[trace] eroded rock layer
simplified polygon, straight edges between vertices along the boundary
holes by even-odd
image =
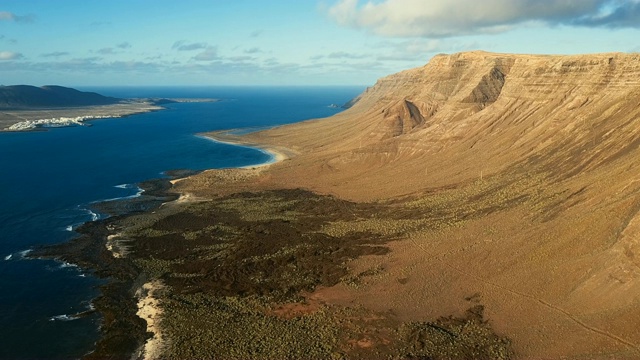
[[[494,330],[512,339],[517,356],[525,358],[640,358],[640,262],[640,161],[640,55],[619,53],[569,56],[515,55],[474,52],[434,57],[427,65],[383,78],[365,92],[350,109],[332,118],[295,124],[247,136],[244,140],[288,148],[294,156],[254,176],[226,183],[217,172],[206,172],[179,183],[178,189],[204,197],[247,189],[302,188],[355,201],[390,203],[403,209],[418,209],[400,223],[448,217],[445,226],[433,228],[417,226],[401,233],[388,254],[360,258],[352,264],[356,272],[372,268],[385,269],[385,275],[369,279],[356,291],[339,284],[316,295],[336,304],[359,304],[377,311],[392,311],[403,319],[422,319],[461,312],[469,295],[479,296]],[[357,219],[349,227],[366,228],[372,219]],[[388,221],[385,226],[396,226],[398,222]]]

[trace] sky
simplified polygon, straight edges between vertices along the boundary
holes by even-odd
[[[170,86],[181,85],[216,86],[273,85],[373,85],[378,78],[403,70],[425,65],[435,54],[479,50],[504,53],[571,54],[640,51],[640,0],[269,0],[0,0],[0,86],[13,84],[80,86]]]

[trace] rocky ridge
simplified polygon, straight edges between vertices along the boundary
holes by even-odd
[[[639,213],[640,209],[640,122],[640,55],[619,53],[563,56],[494,54],[479,51],[434,57],[427,65],[383,78],[365,92],[351,108],[333,118],[285,126],[246,136],[246,141],[287,147],[298,155],[262,171],[259,176],[225,185],[219,182],[219,172],[206,172],[178,183],[177,190],[207,197],[244,189],[302,188],[355,201],[397,204],[424,212],[424,217],[437,219],[441,210],[451,217],[450,225],[434,229],[416,229],[403,232],[388,255],[356,260],[353,267],[362,271],[374,266],[385,269],[385,275],[370,280],[356,291],[339,286],[320,292],[333,303],[358,304],[377,311],[392,311],[405,319],[426,318],[459,312],[469,294],[479,294],[491,324],[500,333],[513,339],[516,355],[523,358],[637,358],[640,354],[640,336],[636,330],[640,315]],[[348,226],[365,229],[371,221],[363,218]],[[217,179],[214,187],[209,178]]]

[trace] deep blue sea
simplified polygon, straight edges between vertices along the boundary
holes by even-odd
[[[161,177],[164,171],[175,169],[199,169],[234,167],[262,163],[269,160],[269,156],[258,150],[216,143],[195,135],[201,132],[224,129],[266,127],[333,115],[341,110],[328,106],[332,104],[343,104],[363,91],[365,87],[186,87],[126,87],[86,88],[79,89],[122,98],[153,97],[216,98],[221,102],[168,104],[166,110],[126,117],[91,121],[89,126],[50,128],[45,131],[14,133],[0,133],[0,358],[63,358],[78,357],[90,351],[99,334],[100,315],[70,320],[69,316],[89,309],[101,281],[71,265],[49,260],[30,260],[24,258],[24,252],[34,247],[67,241],[76,236],[72,229],[101,215],[89,211],[92,202],[134,195],[138,191],[135,184],[144,180]]]

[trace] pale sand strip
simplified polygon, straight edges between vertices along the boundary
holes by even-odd
[[[166,341],[161,331],[160,325],[162,312],[160,302],[156,296],[156,293],[165,288],[160,280],[154,280],[144,284],[136,293],[138,300],[138,310],[137,315],[147,322],[147,332],[153,333],[153,337],[147,340],[140,352],[144,360],[158,359],[162,357],[162,352],[166,345]]]
[[[268,160],[263,163],[238,167],[222,169],[213,169],[205,171],[215,171],[218,177],[228,180],[235,181],[236,179],[257,174],[268,167],[274,164],[288,159],[297,154],[293,151],[284,147],[265,146],[260,144],[243,141],[239,136],[229,134],[232,130],[213,133],[202,134],[197,136],[218,143],[246,147],[258,150],[270,156]],[[178,204],[195,202],[200,201],[206,201],[188,193],[181,193],[179,198],[171,203]],[[184,177],[170,180],[170,184],[174,185],[190,177]]]
[[[269,160],[263,163],[254,165],[250,165],[237,168],[245,169],[262,168],[290,158],[293,154],[292,150],[281,148],[277,148],[273,146],[267,146],[260,144],[244,141],[241,136],[233,135],[231,133],[232,129],[228,131],[209,133],[200,135],[201,137],[218,143],[251,148],[258,150],[270,156]]]
[[[128,247],[124,243],[129,240],[122,238],[122,233],[115,233],[117,234],[108,235],[105,245],[107,249],[111,253],[114,258],[121,258],[126,257],[128,251]]]
[[[214,142],[231,145],[252,148],[260,151],[269,155],[270,159],[263,163],[233,168],[234,169],[261,169],[290,158],[294,155],[294,152],[288,149],[278,148],[271,146],[266,146],[242,141],[237,137],[228,135],[229,131],[225,132],[211,133],[199,135],[201,137]],[[178,200],[178,202],[187,202],[191,200],[189,194],[182,194]],[[189,177],[174,179],[169,181],[173,185]],[[217,170],[226,170],[224,169],[214,169]]]

